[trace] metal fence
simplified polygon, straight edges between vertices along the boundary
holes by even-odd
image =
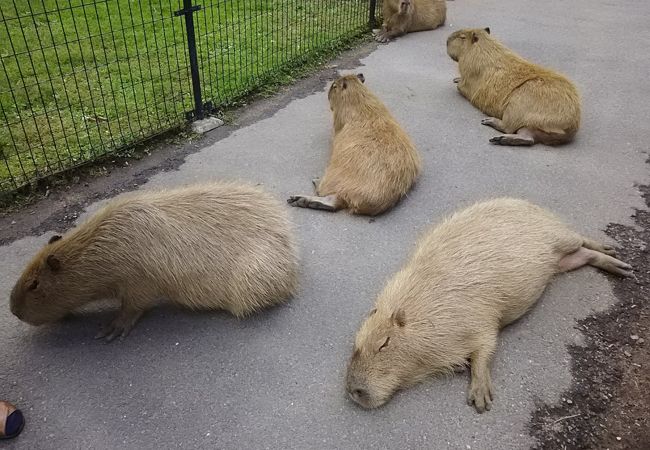
[[[326,52],[331,51],[363,33],[373,21],[378,2],[372,0],[1,0],[0,5],[0,181],[0,192],[9,192],[38,179],[99,158],[185,124],[198,116],[209,113]]]

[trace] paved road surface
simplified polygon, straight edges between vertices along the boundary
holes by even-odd
[[[6,303],[0,307],[0,395],[21,405],[29,421],[24,434],[7,448],[319,448],[411,448],[496,449],[527,448],[532,442],[525,429],[536,399],[555,402],[571,382],[566,344],[581,342],[573,321],[614,302],[607,278],[590,268],[556,278],[533,312],[503,333],[492,369],[497,398],[492,411],[481,416],[464,403],[468,374],[431,381],[399,394],[386,407],[367,413],[344,398],[343,375],[355,332],[385,280],[404,262],[418,234],[445,214],[482,198],[501,195],[521,196],[553,209],[580,231],[605,240],[602,230],[611,222],[629,223],[630,212],[643,205],[633,184],[649,181],[645,161],[650,140],[648,91],[650,2],[635,0],[622,3],[603,0],[575,0],[569,10],[565,1],[461,0],[449,3],[448,21],[444,29],[411,35],[371,52],[360,61],[367,85],[383,99],[417,143],[424,159],[424,173],[415,190],[397,209],[371,223],[365,218],[291,208],[302,250],[302,288],[292,303],[240,322],[224,314],[195,314],[164,307],[147,315],[127,340],[107,345],[91,340],[95,330],[108,317],[96,315],[38,329],[27,326],[11,316]],[[487,144],[494,131],[480,125],[481,114],[460,96],[451,81],[457,74],[454,63],[445,55],[447,34],[465,26],[490,26],[493,34],[530,59],[559,69],[576,81],[584,98],[583,126],[576,142],[564,148],[502,148]],[[154,175],[144,189],[222,178],[248,179],[260,183],[280,197],[311,191],[310,179],[321,174],[326,162],[331,122],[324,83],[319,91],[291,102],[269,117],[244,128],[188,157],[178,171]],[[0,248],[0,295],[5,300],[23,265],[50,234],[25,238]]]

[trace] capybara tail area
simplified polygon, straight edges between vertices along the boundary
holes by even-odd
[[[362,215],[375,216],[383,213],[391,208],[400,200],[401,196],[397,195],[387,195],[385,192],[384,195],[374,195],[366,193],[366,195],[356,192],[358,193],[341,193],[339,196],[347,206],[350,213],[357,215]]]
[[[565,144],[570,143],[574,139],[576,132],[575,130],[566,131],[562,130],[551,130],[547,131],[538,129],[529,129],[529,131],[532,135],[536,143],[538,142],[550,146],[556,146]]]
[[[584,247],[582,247],[576,251],[567,255],[560,260],[559,265],[559,271],[566,272],[577,269],[585,265],[589,265],[620,276],[632,276],[632,267],[628,264],[604,253]]]

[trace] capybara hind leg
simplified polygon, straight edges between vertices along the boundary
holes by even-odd
[[[291,206],[329,211],[333,212],[339,209],[337,195],[331,195],[323,197],[313,196],[304,196],[298,195],[296,196],[291,196],[287,201]]]
[[[486,411],[491,409],[493,396],[490,372],[490,362],[496,346],[496,335],[481,339],[481,347],[470,355],[471,364],[471,381],[469,391],[467,397],[467,401],[470,406],[474,406],[479,413]]]
[[[613,257],[585,247],[581,247],[580,249],[562,258],[559,263],[559,270],[564,272],[574,270],[585,265],[590,265],[615,274],[623,276],[632,276],[632,267],[628,264]]]
[[[126,337],[130,332],[146,310],[147,309],[137,309],[123,305],[115,319],[109,324],[103,327],[102,328],[95,337],[95,339],[100,339],[105,338],[108,343],[119,337]]]
[[[599,243],[599,242],[586,238],[584,238],[582,246],[588,249],[594,250],[611,256],[614,256],[616,253],[615,249],[611,246]]]
[[[535,144],[535,139],[533,134],[530,129],[525,128],[521,128],[514,134],[505,134],[491,138],[489,142],[497,145],[514,146],[531,146]]]
[[[481,123],[483,125],[489,126],[503,133],[507,133],[507,132],[503,123],[500,119],[493,117],[489,117],[482,120]]]

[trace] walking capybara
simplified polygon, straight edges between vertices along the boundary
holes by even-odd
[[[162,299],[192,309],[224,309],[241,318],[264,307],[281,302],[292,295],[297,285],[297,258],[288,220],[278,201],[260,189],[242,184],[222,182],[180,188],[166,191],[139,192],[115,199],[85,222],[63,236],[54,236],[27,266],[11,293],[11,310],[19,319],[34,325],[55,321],[91,302],[102,299],[118,299],[121,307],[116,319],[96,336],[112,340],[119,335],[126,336],[143,313]]]
[[[385,43],[396,37],[412,32],[432,30],[444,24],[446,17],[446,5],[445,0],[383,0],[383,14],[384,22],[381,29],[375,36],[375,40],[382,43]]]
[[[522,58],[491,37],[489,28],[481,29],[464,29],[452,33],[447,40],[447,51],[449,56],[458,63],[460,78],[455,79],[459,92],[489,117],[480,122],[505,134],[491,138],[490,143],[504,145],[532,145],[539,142],[548,145],[558,145],[570,142],[574,137],[579,127],[581,114],[580,99],[576,87],[565,77],[553,71],[531,63]]]
[[[613,249],[576,234],[549,212],[526,201],[506,197],[476,204],[449,217],[422,238],[408,264],[388,282],[368,317],[357,334],[353,353],[347,371],[347,392],[354,401],[366,408],[382,406],[397,391],[438,373],[448,373],[467,364],[468,357],[471,364],[471,383],[467,399],[480,413],[491,408],[493,394],[489,365],[496,346],[498,331],[520,317],[535,303],[555,274],[590,265],[618,275],[628,276],[632,273],[629,265],[613,257]]]
[[[346,208],[354,214],[377,215],[392,207],[410,190],[420,171],[421,161],[414,144],[381,101],[364,85],[363,74],[342,76],[331,85],[328,96],[334,120],[334,133],[329,164],[321,180],[313,180],[317,196],[293,195],[286,201],[293,206],[334,211]]]

